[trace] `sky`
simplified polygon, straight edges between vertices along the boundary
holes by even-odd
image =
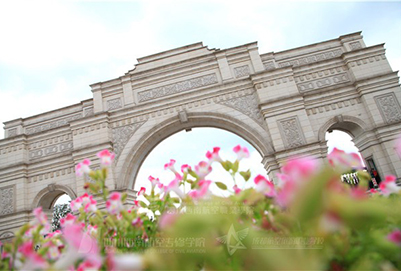
[[[258,41],[259,53],[276,52],[336,38],[342,35],[361,31],[367,46],[385,43],[387,57],[394,71],[401,70],[401,1],[376,2],[356,1],[245,1],[171,1],[167,0],[159,1],[24,1],[0,1],[0,123],[18,118],[23,118],[76,103],[91,98],[90,84],[119,77],[135,66],[137,58],[201,41],[210,48],[224,49]],[[200,159],[204,159],[204,154],[207,150],[206,144],[197,144],[202,147]],[[233,143],[239,140],[234,137]],[[236,144],[232,144],[226,152]],[[0,140],[4,134],[0,133]]]

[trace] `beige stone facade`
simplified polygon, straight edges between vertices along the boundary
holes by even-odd
[[[138,65],[121,77],[91,85],[93,98],[70,106],[23,119],[12,120],[5,123],[5,139],[0,140],[0,239],[6,239],[13,235],[14,230],[29,220],[31,210],[40,205],[50,213],[55,199],[61,194],[67,193],[72,199],[83,193],[84,178],[74,176],[74,165],[85,158],[92,158],[97,168],[95,154],[106,147],[117,154],[108,183],[109,188],[128,192],[132,200],[135,179],[141,164],[152,149],[165,138],[181,130],[196,127],[217,127],[236,133],[251,143],[259,152],[263,158],[262,162],[272,179],[283,161],[294,155],[309,155],[323,160],[328,153],[324,134],[333,128],[350,132],[368,166],[375,166],[381,176],[393,174],[401,178],[401,161],[394,148],[394,141],[401,132],[401,92],[397,72],[393,72],[386,58],[383,44],[366,47],[360,33],[352,33],[332,40],[280,52],[259,54],[256,42],[227,49],[208,49],[201,42],[138,59]]]

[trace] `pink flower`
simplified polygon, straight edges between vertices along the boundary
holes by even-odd
[[[105,149],[105,150],[98,152],[97,155],[100,159],[100,163],[104,166],[109,166],[111,164],[115,157],[115,154],[111,152],[108,151],[110,150]]]
[[[334,167],[338,167],[342,170],[355,169],[362,169],[363,167],[362,162],[358,154],[354,153],[347,153],[342,150],[340,150],[336,148],[333,149],[333,150],[328,156],[329,163]]]
[[[239,194],[242,190],[241,189],[236,186],[238,185],[234,185],[233,187],[233,191],[234,189],[235,194]]]
[[[167,186],[164,187],[166,194],[170,192],[171,191],[175,192],[180,198],[184,198],[185,196],[184,194],[179,187],[180,185],[180,180],[178,179],[174,179],[174,180],[170,182]]]
[[[148,179],[151,183],[152,187],[152,191],[154,188],[154,187],[160,184],[160,182],[159,178],[155,178],[151,176],[149,176]]]
[[[146,190],[146,188],[145,187],[141,187],[137,194],[137,196],[140,196],[145,194]]]
[[[43,234],[47,234],[50,230],[50,225],[47,218],[47,215],[43,212],[42,207],[38,207],[33,210],[33,213],[35,217],[31,223],[32,226],[36,226],[41,225],[44,227],[41,232]]]
[[[194,199],[204,198],[208,194],[209,190],[209,187],[212,182],[208,180],[201,180],[199,183],[199,189],[195,190],[192,190],[192,191],[187,194]]]
[[[81,267],[85,267],[97,270],[102,264],[102,259],[100,255],[100,251],[96,239],[92,238],[88,233],[83,231],[83,225],[74,224],[72,225],[68,225],[64,228],[63,232],[63,236],[65,240],[68,244],[68,250],[63,253],[65,257],[62,257],[56,262],[55,267],[57,269],[65,269],[77,260],[83,256],[85,265],[84,263]]]
[[[209,160],[210,164],[211,163],[214,161],[221,162],[222,160],[220,156],[219,155],[220,148],[218,147],[214,147],[213,150],[213,152],[207,151],[206,156]]]
[[[82,199],[83,198],[79,197],[74,200],[73,199],[70,203],[70,206],[72,211],[75,212],[79,211],[79,210],[82,206]]]
[[[172,159],[170,159],[170,162],[166,163],[164,166],[165,171],[167,169],[168,169],[174,172],[176,172],[174,165],[175,165],[176,160]]]
[[[358,200],[363,199],[369,198],[368,197],[368,195],[366,189],[360,188],[361,187],[356,187],[351,189],[351,194],[350,192],[351,197]]]
[[[173,226],[173,225],[177,219],[179,215],[176,213],[171,213],[165,212],[160,218],[159,225],[160,229],[165,229],[169,227]]]
[[[89,165],[90,167],[91,161],[88,159],[84,159],[82,162],[77,164],[75,168],[76,174],[77,176],[81,176],[85,174],[89,174],[91,170],[90,171]]]
[[[238,145],[234,147],[233,150],[237,155],[237,160],[239,161],[244,158],[248,158],[250,155],[248,149],[246,147],[242,147],[239,145]]]
[[[399,192],[401,189],[401,187],[397,186],[396,181],[396,177],[392,175],[388,175],[390,176],[386,176],[385,180],[380,183],[379,187],[381,191],[381,194],[387,197],[388,196],[393,193],[399,193]]]
[[[138,217],[132,220],[132,225],[135,226],[139,226],[143,224],[143,222],[140,217]]]
[[[262,193],[268,197],[272,197],[276,196],[276,192],[274,186],[274,184],[263,176],[259,174],[255,177],[254,181],[256,185],[256,190]]]
[[[70,213],[69,212],[66,216],[66,217],[61,218],[60,221],[60,226],[63,228],[67,226],[67,225],[71,225],[75,223],[76,219],[76,217]]]
[[[86,192],[85,194],[81,196],[82,202],[83,207],[84,205],[84,210],[86,213],[91,212],[96,212],[97,208],[96,204],[97,204],[96,200],[94,200],[92,195],[88,195]]]
[[[401,230],[399,229],[397,229],[393,231],[387,235],[387,239],[395,244],[399,246],[401,246]]]
[[[87,231],[90,235],[91,236],[95,238],[97,234],[97,230],[98,226],[96,225],[92,226],[90,223],[87,227]]]
[[[182,173],[188,173],[191,168],[188,164],[185,164],[181,166],[181,169]]]
[[[123,202],[122,204],[121,198],[121,194],[118,192],[114,192],[109,195],[109,199],[106,202],[106,208],[110,214],[118,214],[120,211],[124,209]]]
[[[197,164],[199,165],[195,165],[195,172],[198,176],[200,180],[203,180],[212,170],[212,168],[209,163],[205,162],[206,161],[202,161]]]
[[[165,164],[164,167],[165,170],[168,169],[170,170],[175,174],[176,178],[182,180],[182,176],[176,171],[175,166],[174,166],[176,161],[174,159],[170,159],[170,162]]]
[[[23,244],[19,246],[18,250],[27,260],[24,265],[21,269],[23,270],[28,269],[32,270],[35,269],[45,269],[47,265],[47,263],[39,254],[38,255],[34,249],[34,245],[32,240],[30,240],[23,243]]]

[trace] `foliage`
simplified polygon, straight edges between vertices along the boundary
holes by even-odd
[[[254,188],[244,189],[238,186],[237,178],[243,178],[246,183],[252,180],[250,171],[239,171],[241,160],[249,156],[248,149],[236,145],[234,151],[237,155],[236,161],[225,161],[219,155],[219,147],[206,153],[207,161],[202,161],[193,168],[183,164],[180,172],[175,169],[175,161],[171,160],[164,167],[174,173],[174,179],[166,185],[150,175],[151,191],[141,188],[135,201],[127,203],[127,195],[116,191],[110,192],[105,183],[114,155],[106,150],[97,154],[103,167],[95,171],[90,169],[91,162],[86,159],[75,168],[78,176],[88,176],[95,181],[84,184],[88,192],[71,202],[71,213],[60,220],[61,230],[50,233],[50,225],[40,207],[34,210],[34,220],[22,227],[17,233],[13,242],[5,244],[0,269],[101,270],[202,270],[251,270],[292,269],[300,270],[323,269],[329,270],[386,269],[401,268],[401,205],[400,188],[396,185],[394,176],[389,176],[381,183],[379,191],[374,190],[367,193],[368,176],[363,177],[358,187],[352,187],[342,184],[340,180],[341,173],[360,166],[360,159],[335,149],[328,157],[328,163],[307,158],[299,158],[288,161],[281,169],[277,185],[260,175],[253,177]],[[206,179],[213,166],[220,164],[232,177],[233,183],[229,184]],[[228,191],[232,194],[224,198],[211,193],[212,188]],[[102,205],[106,207],[98,209]]]
[[[71,212],[70,204],[58,204],[54,206],[53,210],[52,227],[52,231],[60,230],[61,229],[60,224],[60,219],[65,217],[68,213],[72,213]]]

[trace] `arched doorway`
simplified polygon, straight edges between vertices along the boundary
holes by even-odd
[[[183,131],[174,134],[160,142],[148,155],[141,166],[134,184],[134,190],[138,191],[141,187],[145,187],[148,191],[150,188],[150,183],[148,180],[148,176],[158,177],[164,183],[171,181],[174,175],[169,171],[164,170],[163,165],[172,159],[176,159],[176,169],[179,170],[182,164],[188,164],[192,167],[199,162],[207,160],[205,155],[207,151],[211,151],[215,147],[221,147],[220,154],[223,160],[235,161],[236,155],[232,150],[234,146],[239,145],[247,147],[250,153],[250,157],[241,161],[240,170],[245,170],[250,169],[253,177],[258,174],[262,174],[266,175],[266,170],[262,163],[262,158],[259,152],[250,144],[247,141],[235,134],[221,129],[211,128],[194,128],[187,132]],[[208,179],[215,181],[223,182],[228,185],[228,189],[232,191],[232,177],[218,163],[214,163],[212,173],[208,175]],[[243,188],[252,186],[252,181],[245,182],[240,176],[236,179],[238,187]],[[223,191],[215,189],[216,194]]]
[[[54,206],[57,204],[68,204],[69,201],[74,199],[77,197],[76,194],[70,187],[61,185],[54,184],[50,184],[45,188],[40,191],[36,196],[32,204],[32,209],[39,207],[41,207],[46,214],[50,223],[52,223],[53,214],[54,210]]]

